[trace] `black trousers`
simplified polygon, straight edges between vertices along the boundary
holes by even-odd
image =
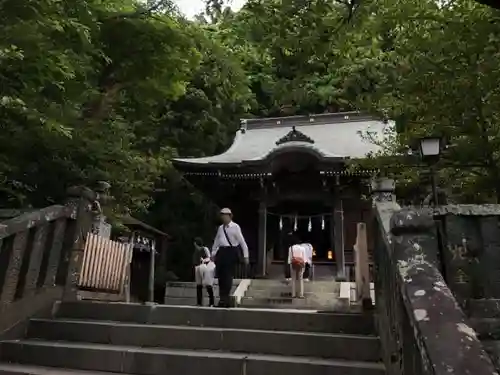
[[[202,307],[203,303],[203,285],[197,285],[197,305]],[[213,287],[211,286],[206,286],[206,288],[209,298],[209,306],[213,306],[215,304],[214,299],[214,294]]]
[[[234,274],[235,267],[238,261],[238,249],[233,247],[220,247],[217,253],[215,261],[218,279],[219,287],[219,305],[225,307],[230,307],[230,294],[233,282]]]
[[[305,266],[305,268],[303,276],[304,279],[309,279],[310,277],[310,269],[311,267],[309,263],[306,263]]]
[[[285,278],[289,279],[290,277],[291,279],[291,274],[290,265],[285,259],[284,264],[284,270]]]

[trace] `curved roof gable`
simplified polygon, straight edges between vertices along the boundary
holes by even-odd
[[[178,158],[173,160],[179,164],[224,166],[250,162],[256,162],[264,160],[276,152],[282,152],[288,148],[296,150],[302,148],[312,151],[326,159],[364,158],[370,152],[378,151],[379,147],[365,139],[362,135],[369,132],[371,136],[380,139],[389,125],[383,122],[356,112],[328,114],[305,116],[294,116],[277,118],[255,119],[242,120],[242,126],[237,132],[232,145],[226,152],[213,156],[198,158]]]

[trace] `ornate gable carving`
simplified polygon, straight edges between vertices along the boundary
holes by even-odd
[[[314,144],[314,140],[309,137],[303,133],[297,130],[295,126],[293,126],[291,131],[277,141],[276,140],[276,145],[279,145],[290,142],[304,142]]]

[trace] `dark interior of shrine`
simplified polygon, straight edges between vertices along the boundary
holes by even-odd
[[[278,204],[273,207],[269,207],[267,223],[268,248],[274,248],[274,261],[283,261],[287,253],[287,242],[286,237],[292,232],[303,242],[311,243],[314,249],[313,258],[315,262],[333,262],[333,241],[331,217],[331,207],[325,206],[323,202],[310,201],[306,202],[286,201]]]

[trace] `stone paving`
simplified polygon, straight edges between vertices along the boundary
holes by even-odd
[[[285,281],[283,273],[283,265],[274,265],[269,269],[270,279],[252,280],[250,286],[241,302],[241,306],[245,307],[289,309],[303,309],[316,310],[343,311],[349,308],[349,301],[340,298],[340,283],[335,281],[335,267],[332,265],[326,265],[316,266],[314,272],[314,280],[304,282],[304,299],[292,298],[290,282]]]

